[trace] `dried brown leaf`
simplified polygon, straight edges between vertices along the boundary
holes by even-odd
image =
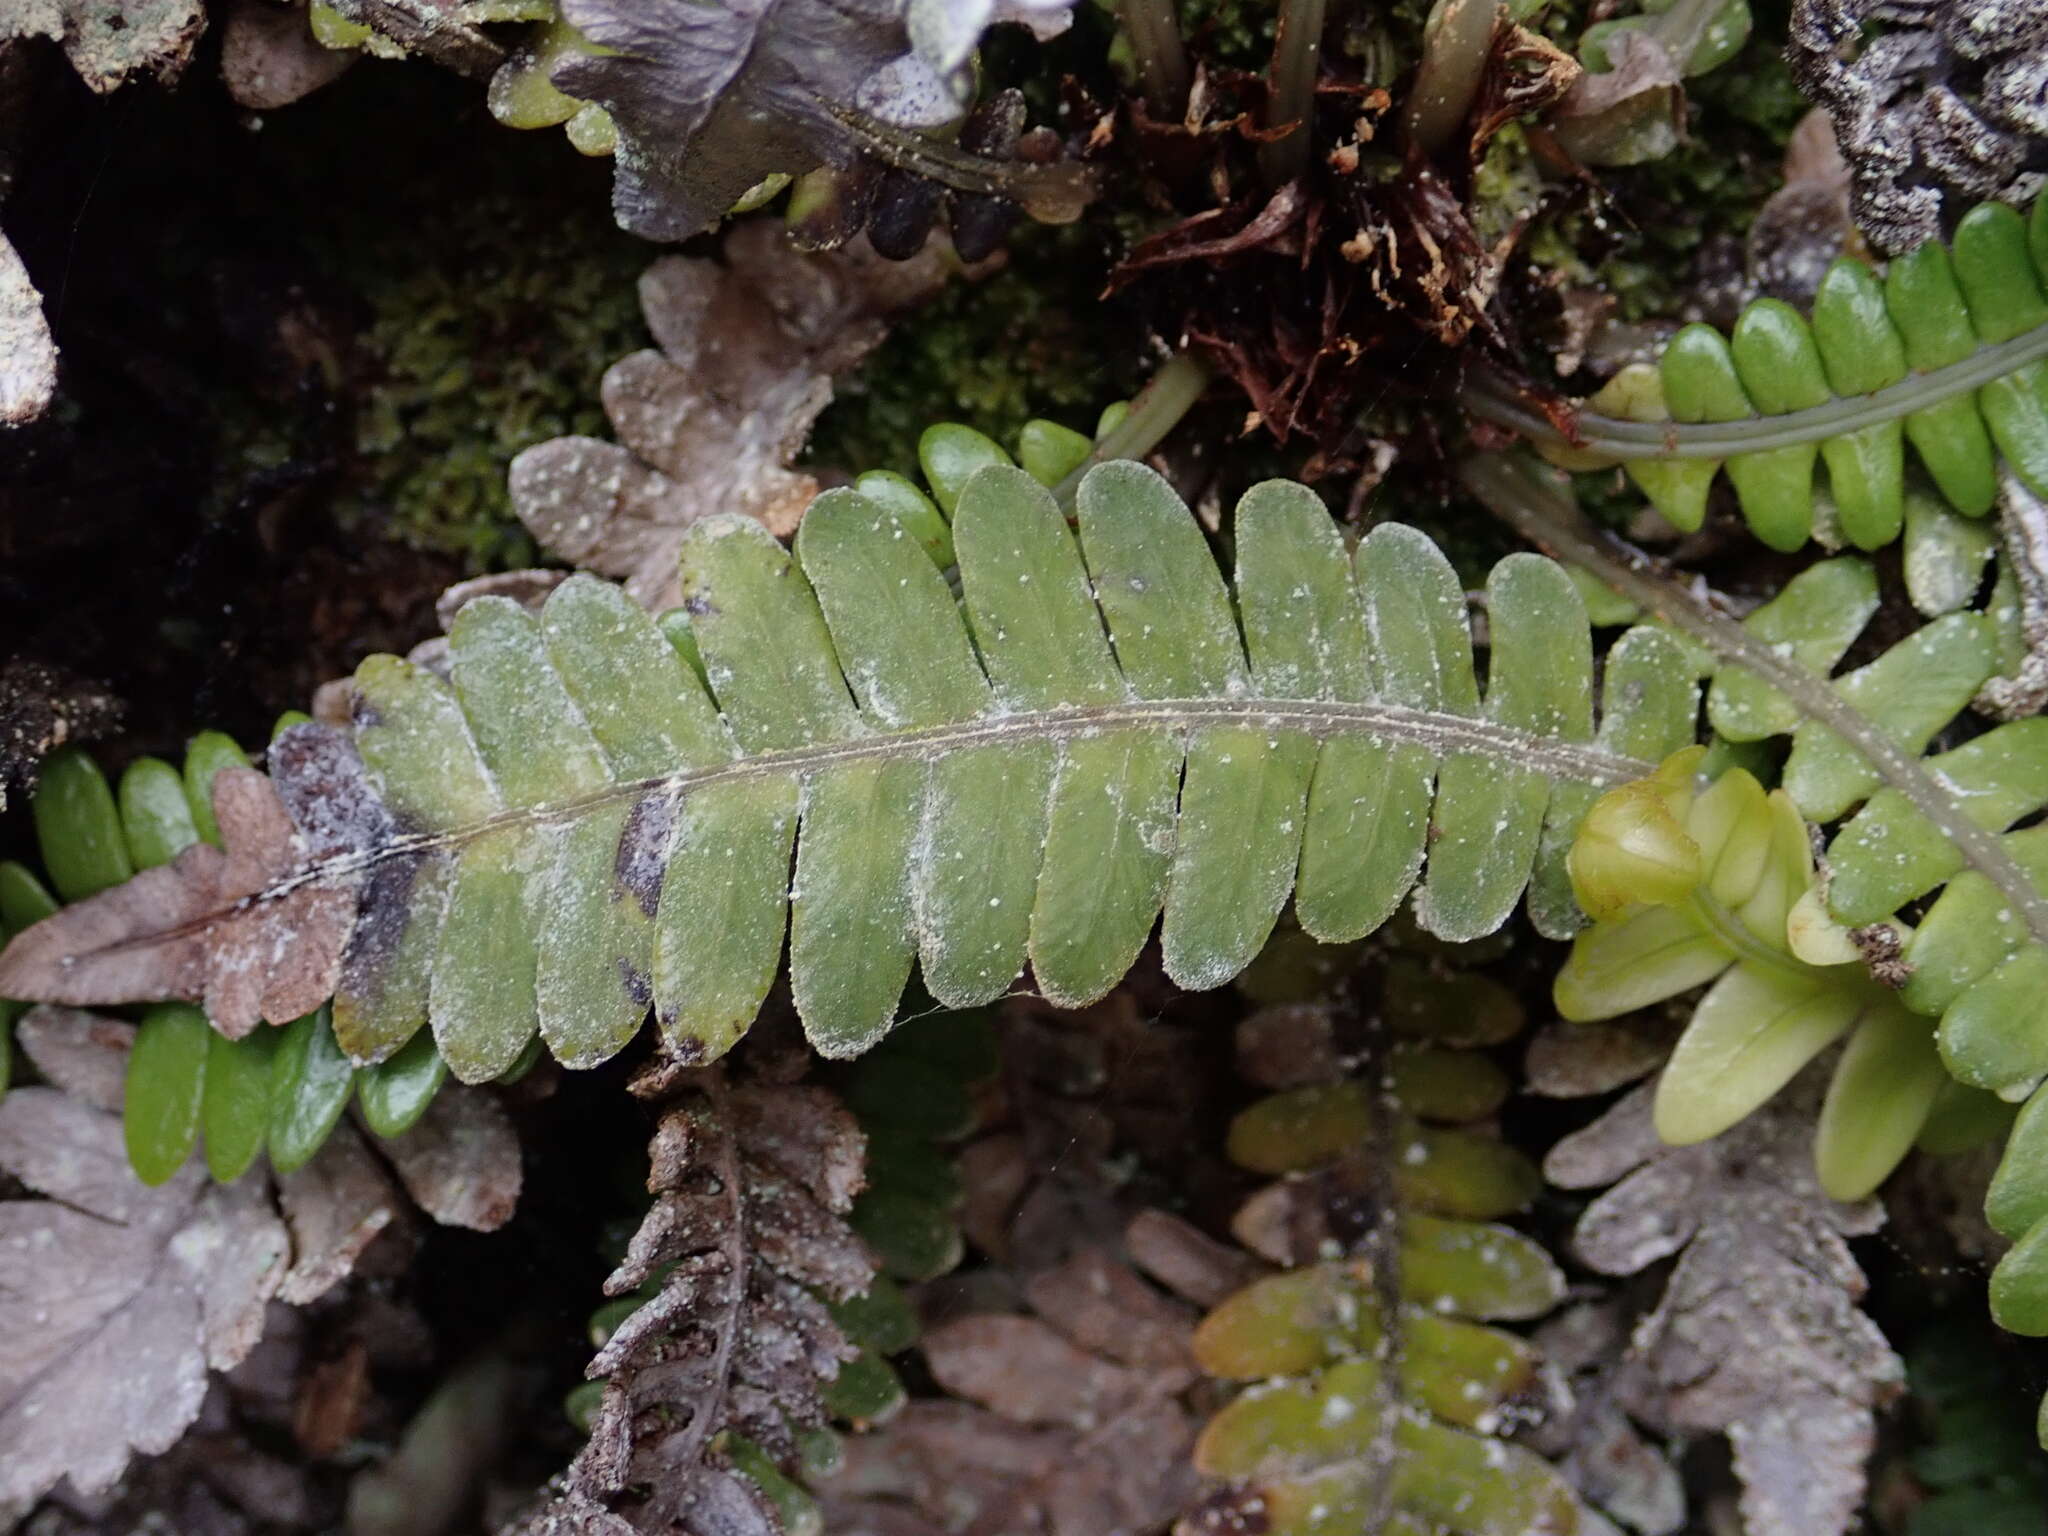
[[[404,1214],[404,1201],[352,1125],[341,1124],[304,1167],[277,1180],[278,1199],[292,1242],[292,1262],[278,1289],[279,1300],[300,1306],[322,1296],[345,1277],[370,1243]],[[516,1176],[518,1165],[516,1145],[509,1160]]]
[[[1147,1388],[1146,1377],[1078,1347],[1050,1324],[1032,1317],[984,1315],[960,1318],[928,1333],[922,1341],[923,1352],[938,1384],[955,1395],[974,1401],[1017,1423],[1087,1425],[1100,1422],[1136,1401]]]
[[[124,1102],[127,1059],[135,1031],[134,1024],[82,1010],[39,1004],[15,1022],[15,1039],[44,1080],[91,1107],[112,1114],[120,1114]]]
[[[1628,1344],[1628,1315],[1619,1301],[1611,1299],[1572,1305],[1537,1327],[1532,1339],[1544,1356],[1546,1371],[1560,1386],[1550,1411],[1523,1442],[1556,1462],[1560,1474],[1594,1505],[1642,1536],[1674,1536],[1686,1523],[1687,1508],[1683,1481],[1673,1460],[1646,1439],[1624,1410],[1617,1394]]]
[[[1658,1306],[1633,1332],[1619,1392],[1634,1416],[1669,1433],[1726,1433],[1743,1486],[1742,1509],[1751,1536],[1831,1536],[1851,1528],[1863,1503],[1866,1463],[1875,1442],[1874,1411],[1902,1391],[1903,1365],[1856,1303],[1867,1286],[1845,1240],[1876,1231],[1885,1217],[1875,1201],[1847,1204],[1826,1198],[1815,1181],[1809,1147],[1819,1088],[1810,1076],[1719,1138],[1690,1147],[1663,1147],[1652,1125],[1653,1084],[1638,1088],[1592,1125],[1557,1144],[1545,1164],[1550,1181],[1571,1188],[1614,1183],[1582,1215],[1572,1242],[1582,1262],[1602,1273],[1625,1276],[1676,1253],[1678,1260]]]
[[[1559,144],[1580,163],[1592,166],[1631,166],[1660,158],[1681,143],[1685,129],[1685,97],[1677,64],[1660,42],[1642,29],[1614,33],[1607,45],[1612,68],[1605,72],[1583,72],[1560,104],[1551,122]]]
[[[1267,1272],[1264,1265],[1240,1249],[1217,1241],[1177,1216],[1159,1209],[1140,1211],[1125,1228],[1125,1247],[1133,1264],[1175,1294],[1207,1311]]]
[[[515,510],[544,547],[563,559],[622,580],[640,601],[658,610],[679,602],[678,551],[683,530],[712,512],[741,511],[785,537],[819,488],[813,477],[787,468],[832,394],[832,380],[880,343],[891,317],[931,297],[947,278],[949,257],[937,244],[906,262],[883,262],[862,242],[829,253],[799,253],[774,221],[755,220],[738,225],[726,239],[725,261],[669,255],[652,265],[639,281],[642,308],[659,349],[630,354],[606,372],[601,394],[620,441],[566,436],[528,448],[513,461],[509,484]]]
[[[824,1422],[819,1390],[855,1352],[814,1292],[837,1301],[864,1292],[874,1277],[874,1261],[843,1219],[857,1187],[864,1145],[858,1125],[830,1093],[811,1087],[767,1084],[730,1087],[720,1069],[650,1075],[640,1090],[682,1095],[663,1116],[651,1147],[649,1187],[656,1200],[605,1289],[619,1296],[666,1272],[660,1291],[620,1323],[588,1369],[607,1384],[585,1449],[571,1469],[565,1493],[524,1528],[533,1532],[685,1531],[694,1536],[778,1536],[782,1528],[754,1485],[729,1469],[716,1437],[729,1430],[745,1436],[789,1471],[797,1461],[795,1430]]]
[[[1040,1536],[1135,1536],[1163,1528],[1193,1497],[1199,1484],[1189,1460],[1197,1423],[1173,1398],[1150,1398],[1090,1431],[1025,1426],[984,1408],[950,1401],[914,1400],[881,1432],[848,1439],[843,1466],[818,1488],[828,1530],[835,1536]]]
[[[1559,1020],[1542,1027],[1530,1041],[1525,1058],[1526,1091],[1547,1097],[1574,1098],[1605,1094],[1639,1079],[1657,1068],[1668,1053],[1670,1042],[1627,1022],[1582,1022]]]
[[[314,1010],[336,991],[354,918],[356,873],[330,864],[321,877],[238,911],[242,898],[278,885],[321,861],[386,838],[390,823],[349,737],[334,728],[308,725],[288,730],[270,749],[275,779],[249,769],[227,768],[214,779],[212,800],[227,851],[202,843],[110,890],[67,907],[18,936],[0,956],[0,994],[70,1004],[181,998],[201,1000],[214,1027],[232,1039],[245,1035],[261,1021],[283,1024]]]
[[[0,1168],[48,1198],[0,1202],[0,1421],[0,1506],[37,1497],[63,1477],[87,1492],[112,1485],[133,1452],[158,1453],[172,1445],[199,1413],[210,1369],[228,1369],[247,1355],[261,1333],[265,1306],[284,1275],[289,1241],[260,1180],[214,1185],[196,1163],[156,1190],[143,1187],[128,1168],[120,1120],[51,1088],[30,1087],[0,1098]]]
[[[1808,310],[1824,274],[1856,238],[1851,209],[1850,169],[1839,151],[1828,115],[1817,107],[1806,114],[1788,138],[1783,163],[1784,183],[1758,210],[1744,242],[1747,274],[1758,292]]]
[[[1197,1318],[1194,1310],[1161,1294],[1143,1282],[1133,1270],[1098,1247],[1080,1251],[1058,1267],[1035,1274],[1025,1284],[1025,1295],[1032,1308],[1043,1317],[1058,1319],[1060,1331],[1078,1345],[1124,1365],[1160,1370],[1192,1367],[1189,1343]]]
[[[1196,1310],[1157,1291],[1106,1247],[1081,1247],[1055,1267],[1033,1273],[1022,1289],[1034,1315],[996,1312],[956,1316],[928,1330],[920,1347],[937,1384],[976,1406],[914,1402],[880,1431],[850,1443],[847,1471],[824,1489],[834,1531],[918,1532],[924,1519],[945,1531],[997,1536],[1026,1530],[1056,1536],[1094,1536],[1156,1529],[1189,1500],[1196,1484],[1188,1457],[1196,1425],[1180,1398],[1199,1378],[1190,1353]],[[1155,1251],[1174,1240],[1148,1223]]]
[[[522,1188],[522,1168],[518,1138],[507,1115],[490,1089],[449,1083],[438,1093],[422,1118],[408,1132],[377,1144],[414,1201],[439,1224],[481,1231],[494,1231],[510,1219]]]
[[[1238,1071],[1254,1086],[1276,1091],[1336,1079],[1345,1073],[1344,1054],[1338,1044],[1331,1009],[1318,1001],[1273,1004],[1246,1015],[1236,1026],[1235,1048]]]

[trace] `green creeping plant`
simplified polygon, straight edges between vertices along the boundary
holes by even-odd
[[[1580,595],[1560,567],[1532,554],[1503,560],[1486,588],[1493,663],[1481,698],[1460,582],[1431,542],[1407,527],[1376,528],[1352,558],[1318,499],[1288,483],[1256,487],[1236,510],[1236,603],[1194,518],[1158,475],[1128,461],[1096,465],[1078,485],[1078,539],[1041,483],[972,433],[956,434],[933,508],[906,483],[872,477],[814,502],[790,554],[750,520],[716,517],[692,529],[682,553],[685,608],[657,625],[609,583],[573,576],[533,616],[503,598],[472,601],[450,628],[450,682],[391,656],[363,663],[354,732],[300,725],[279,738],[269,782],[229,776],[215,798],[252,827],[299,828],[296,846],[244,849],[245,887],[215,859],[175,872],[182,922],[167,932],[161,886],[116,889],[16,938],[0,962],[0,989],[96,1004],[130,997],[154,953],[231,1033],[331,992],[336,1040],[358,1062],[384,1061],[427,1026],[449,1068],[465,1082],[497,1076],[539,1037],[566,1065],[589,1066],[621,1049],[651,1006],[676,1051],[709,1060],[746,1031],[788,951],[793,1000],[822,1055],[853,1056],[886,1035],[914,962],[942,1007],[973,1007],[1003,994],[1029,961],[1041,992],[1063,1006],[1099,998],[1128,970],[1162,910],[1165,968],[1184,986],[1218,986],[1254,957],[1290,893],[1310,934],[1343,941],[1376,929],[1414,888],[1423,928],[1450,940],[1492,932],[1523,896],[1547,933],[1577,926],[1563,859],[1587,803],[1692,739],[1697,695],[1683,648],[1654,629],[1625,634],[1607,656],[1604,716],[1595,730],[1590,636]],[[269,957],[261,998],[244,982],[251,948]],[[941,569],[941,533],[959,572],[957,599]]]
[[[1523,430],[1563,467],[1586,470],[1619,462],[1670,522],[1689,532],[1702,524],[1713,479],[1725,468],[1756,537],[1778,550],[1797,550],[1816,529],[1815,461],[1822,460],[1841,538],[1871,550],[1898,538],[1910,506],[1903,447],[1908,443],[1950,507],[1977,518],[1993,507],[1999,457],[2038,495],[2048,491],[2048,197],[2027,217],[2000,203],[1981,204],[1962,219],[1951,248],[1930,242],[1893,261],[1882,278],[1854,258],[1838,260],[1822,280],[1809,321],[1778,300],[1757,300],[1742,313],[1730,336],[1698,323],[1674,335],[1657,365],[1626,368],[1589,402],[1571,443],[1532,413],[1483,385],[1467,401],[1475,413]]]
[[[1664,1142],[1683,1146],[1716,1137],[1770,1099],[1822,1050],[1846,1037],[1815,1132],[1814,1159],[1821,1188],[1836,1199],[1854,1201],[1872,1194],[1914,1145],[1953,1151],[2002,1132],[2011,1115],[1994,1096],[1949,1080],[1929,1024],[1872,975],[1860,952],[1835,942],[1837,931],[1820,908],[1807,824],[1783,787],[1767,792],[1745,768],[1729,768],[1703,789],[1695,776],[1708,749],[1695,746],[1672,756],[1654,777],[1607,793],[1589,812],[1570,859],[1576,891],[1594,923],[1577,937],[1554,985],[1559,1015],[1579,1021],[1611,1018],[1709,984],[1658,1082],[1654,1124]]]
[[[209,1173],[232,1182],[264,1154],[280,1175],[298,1170],[318,1152],[354,1095],[366,1126],[383,1138],[403,1134],[422,1116],[448,1072],[425,1035],[381,1064],[359,1069],[339,1051],[325,1006],[278,1028],[231,1040],[211,1029],[203,1011],[187,1003],[166,1002],[141,1012],[130,1058],[123,1106],[127,1154],[140,1179],[152,1185],[168,1181],[203,1139]],[[0,862],[0,931],[17,932],[140,871],[165,865],[193,843],[220,841],[209,795],[213,778],[223,767],[249,767],[249,759],[230,737],[210,730],[192,738],[182,771],[160,758],[142,757],[129,764],[115,789],[83,749],[67,748],[49,757],[31,805],[41,862],[54,895],[26,864]],[[0,1002],[0,1022],[11,1023],[23,1004]],[[306,715],[286,714],[277,729],[308,722]]]

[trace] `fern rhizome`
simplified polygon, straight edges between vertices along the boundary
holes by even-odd
[[[586,577],[563,583],[536,618],[504,598],[472,601],[450,630],[450,682],[388,656],[362,665],[354,736],[302,724],[274,744],[270,780],[231,771],[215,782],[228,852],[201,847],[16,939],[0,969],[0,990],[80,1003],[134,1000],[139,976],[175,978],[227,1034],[304,1015],[332,992],[336,1037],[358,1061],[387,1058],[427,1023],[456,1076],[481,1081],[511,1067],[536,1031],[564,1063],[587,1066],[620,1050],[651,1004],[678,1052],[708,1060],[745,1031],[777,973],[787,929],[793,996],[822,1053],[854,1055],[887,1031],[914,958],[941,1003],[967,1007],[1007,991],[1029,959],[1039,989],[1063,1004],[1100,997],[1128,970],[1162,909],[1167,972],[1187,986],[1217,986],[1253,958],[1290,893],[1311,934],[1352,939],[1380,925],[1418,882],[1423,925],[1454,940],[1492,932],[1533,880],[1538,923],[1568,932],[1574,921],[1562,859],[1587,802],[1691,738],[1695,686],[1677,645],[1649,630],[1625,638],[1609,662],[1605,718],[1593,728],[1591,644],[1581,599],[1562,570],[1536,555],[1506,559],[1487,585],[1493,664],[1482,702],[1458,580],[1429,540],[1400,526],[1375,530],[1352,561],[1316,497],[1284,483],[1256,488],[1237,511],[1237,609],[1191,513],[1153,472],[1116,462],[1082,480],[1076,540],[1049,493],[1016,469],[986,468],[959,495],[951,526],[962,597],[892,515],[854,491],[819,498],[790,556],[754,524],[730,517],[701,524],[685,546],[683,616],[660,628],[615,588]]]

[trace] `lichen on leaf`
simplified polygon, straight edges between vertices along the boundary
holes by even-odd
[[[1875,1413],[1903,1390],[1903,1364],[1857,1304],[1867,1285],[1846,1241],[1878,1230],[1885,1214],[1874,1200],[1846,1204],[1826,1198],[1817,1185],[1807,1148],[1821,1083],[1810,1071],[1799,1085],[1717,1138],[1688,1148],[1663,1146],[1652,1123],[1652,1087],[1637,1088],[1592,1125],[1555,1145],[1545,1163],[1546,1178],[1565,1189],[1610,1186],[1579,1219],[1572,1243],[1579,1260],[1604,1275],[1629,1275],[1676,1254],[1678,1260],[1656,1308],[1636,1327],[1622,1371],[1620,1397],[1635,1418],[1668,1434],[1727,1434],[1742,1487],[1744,1527],[1755,1536],[1838,1536],[1854,1525],[1864,1500],[1866,1463],[1875,1445]]]

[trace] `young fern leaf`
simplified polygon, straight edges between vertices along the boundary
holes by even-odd
[[[1460,468],[1465,483],[1494,513],[1537,543],[1558,552],[1706,648],[1720,697],[1709,704],[1718,728],[1748,740],[1792,731],[1795,755],[1786,764],[1785,788],[1808,821],[1830,821],[1863,807],[1829,848],[1831,911],[1846,925],[1871,924],[1961,869],[1975,873],[1995,895],[2005,941],[2048,955],[2048,895],[2030,864],[2025,833],[1998,835],[2044,803],[2032,785],[2040,773],[2026,747],[2041,727],[2034,721],[2015,721],[1928,760],[1920,756],[1998,664],[1995,628],[1982,614],[1952,614],[1921,630],[1863,669],[1831,682],[1820,673],[1849,643],[1842,630],[1863,606],[1867,575],[1857,563],[1837,561],[1801,574],[1775,603],[1737,624],[1659,574],[1640,553],[1591,531],[1559,479],[1507,455],[1477,455]],[[1896,864],[1885,842],[1896,827],[1903,839]]]
[[[2038,989],[2048,982],[2048,834],[2036,827],[2007,830],[2048,808],[2048,718],[2012,720],[1932,756],[1919,755],[1965,708],[1999,663],[1996,627],[1984,613],[1962,612],[1938,618],[1863,667],[1829,683],[1822,678],[1874,609],[1875,578],[1853,558],[1814,565],[1740,625],[1725,619],[1572,526],[1572,510],[1546,481],[1502,460],[1467,467],[1468,482],[1498,513],[1700,639],[1723,662],[1709,697],[1709,717],[1725,739],[1746,741],[1791,734],[1781,787],[1809,823],[1842,823],[1827,845],[1826,911],[1842,929],[1870,929],[1912,903],[1935,896],[1915,930],[1903,932],[1901,1001],[1913,1012],[1941,1017],[1938,1041],[1951,1074],[1966,1085],[2023,1097],[2048,1071],[2048,1031],[2036,1025]],[[1847,961],[1857,957],[1846,935],[1823,936],[1810,930],[1806,954]]]
[[[1441,938],[1470,939],[1500,926],[1533,878],[1537,921],[1552,932],[1575,926],[1562,859],[1592,789],[1634,777],[1691,736],[1693,685],[1681,649],[1653,632],[1625,638],[1596,736],[1584,605],[1561,568],[1530,554],[1502,561],[1487,585],[1493,663],[1482,700],[1456,575],[1423,535],[1395,525],[1374,530],[1352,563],[1319,501],[1297,485],[1258,486],[1238,507],[1236,608],[1193,517],[1161,478],[1141,465],[1093,468],[1078,488],[1078,543],[1044,488],[1005,464],[981,469],[953,501],[961,600],[890,511],[851,489],[817,499],[790,555],[755,523],[723,517],[693,527],[682,558],[687,633],[701,676],[617,588],[580,576],[557,587],[537,620],[504,598],[474,600],[450,629],[451,683],[389,656],[363,663],[354,736],[305,725],[279,738],[272,782],[235,775],[226,859],[178,861],[29,930],[0,957],[0,992],[76,1002],[202,995],[223,1033],[308,1011],[272,1007],[272,978],[319,977],[335,989],[335,1035],[357,1061],[387,1058],[426,1024],[458,1079],[497,1076],[537,1032],[564,1063],[586,1067],[620,1050],[650,1005],[685,1058],[716,1057],[746,1030],[776,973],[787,929],[793,995],[812,1040],[827,1056],[858,1054],[887,1031],[914,959],[942,1006],[973,1007],[1003,993],[1028,961],[1045,996],[1068,1006],[1102,996],[1129,968],[1162,910],[1167,972],[1189,987],[1220,985],[1254,957],[1292,889],[1304,927],[1331,941],[1371,932],[1417,884],[1420,921]]]
[[[1745,769],[1732,769],[1698,792],[1693,782],[1706,748],[1676,753],[1653,778],[1609,792],[1589,812],[1570,860],[1576,888],[1594,923],[1578,937],[1553,986],[1559,1015],[1571,1021],[1605,1020],[1708,985],[1657,1084],[1653,1123],[1662,1142],[1683,1147],[1718,1137],[1779,1093],[1813,1058],[1846,1036],[1815,1131],[1814,1159],[1819,1185],[1833,1200],[1863,1200],[1889,1176],[1927,1126],[1946,1080],[1931,1028],[1876,979],[1854,948],[1819,965],[1797,952],[1815,867],[1805,821],[1783,788],[1768,793]]]
[[[1962,1146],[2000,1128],[1976,1088],[2024,1103],[1986,1202],[1992,1225],[2016,1241],[1992,1275],[1992,1314],[2009,1331],[2048,1336],[2048,1022],[2040,1001],[2048,982],[2048,825],[2014,827],[2048,809],[2048,718],[2011,720],[1923,760],[1919,756],[1997,667],[1997,637],[1984,614],[1948,614],[1833,686],[1816,675],[1844,648],[1869,609],[1868,574],[1849,561],[1814,566],[1742,626],[1720,616],[1580,526],[1559,487],[1497,455],[1466,464],[1465,480],[1501,517],[1680,627],[1746,676],[1718,678],[1710,712],[1723,733],[1761,739],[1797,723],[1783,790],[1807,821],[1846,819],[1826,846],[1827,883],[1785,933],[1797,961],[1824,963],[1808,980],[1767,982],[1780,1007],[1753,996],[1715,1010],[1711,991],[1693,1025],[1704,1044],[1689,1063],[1682,1044],[1658,1096],[1660,1131],[1667,1097],[1689,1102],[1700,1117],[1676,1132],[1702,1135],[1771,1095],[1774,1084],[1860,1019],[1823,1109],[1819,1151],[1826,1181],[1836,1192],[1867,1187],[1898,1153],[1908,1124],[1932,1145]],[[1593,975],[1601,948],[1649,952],[1593,929],[1559,983],[1564,1011],[1607,1012],[1630,988],[1625,974]],[[1897,983],[1896,1004],[1856,1004],[1854,992],[1826,982],[1826,970],[1874,957]],[[1931,1093],[1924,1036],[1902,1013],[1936,1017],[1939,1057],[1958,1087]],[[1698,984],[1746,946],[1702,944],[1694,931]],[[1651,869],[1638,895],[1669,902],[1668,874]],[[1669,1082],[1672,1069],[1723,1076],[1723,1081]],[[1684,990],[1665,975],[1638,1002]],[[1933,896],[1912,928],[1894,913]],[[1668,906],[1652,906],[1633,921],[1668,922]]]
[[[1898,538],[1907,512],[1904,445],[1907,441],[1950,505],[1973,518],[1992,508],[2000,456],[2038,494],[2048,490],[2048,197],[2027,217],[1998,202],[1977,206],[1960,223],[1952,249],[1930,242],[1895,260],[1882,279],[1854,258],[1838,260],[1821,282],[1810,323],[1778,300],[1760,299],[1747,308],[1728,337],[1707,325],[1688,325],[1669,342],[1656,368],[1624,370],[1576,417],[1571,438],[1496,388],[1481,386],[1467,398],[1473,413],[1522,431],[1566,468],[1587,469],[1620,462],[1661,512],[1682,530],[1701,526],[1712,481],[1725,466],[1752,531],[1777,550],[1797,550],[1814,531],[1816,457],[1825,463],[1834,506],[1846,541],[1868,550]]]

